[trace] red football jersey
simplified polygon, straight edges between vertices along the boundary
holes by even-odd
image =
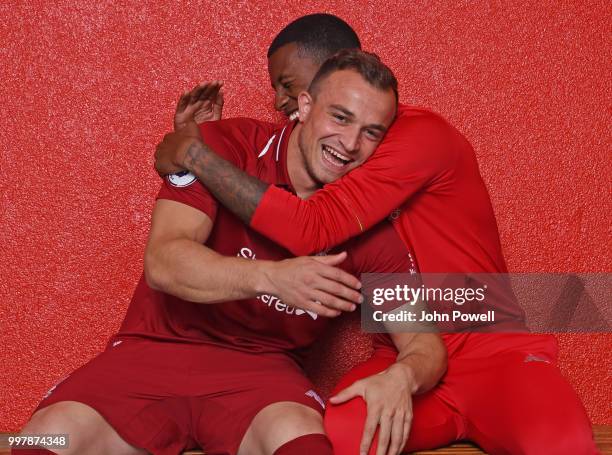
[[[255,299],[227,302],[216,304],[198,304],[184,301],[176,297],[152,290],[141,277],[120,332],[124,336],[141,336],[180,341],[218,344],[252,352],[298,351],[307,347],[319,337],[330,319],[289,306],[273,295],[262,295]],[[292,190],[286,165],[287,144],[294,123],[278,128],[270,124],[246,119],[231,119],[201,124],[202,135],[206,143],[222,156],[250,174],[264,181]],[[206,245],[222,255],[242,257],[246,260],[280,260],[294,256],[290,252],[242,223],[239,219],[217,203],[201,183],[188,174],[166,178],[157,198],[169,199],[189,205],[204,212],[213,220],[214,224]],[[348,251],[348,258],[341,267],[355,275],[366,272],[408,272],[413,264],[409,251],[389,223],[385,222],[339,249]],[[268,221],[274,223],[274,213]]]
[[[389,215],[399,235],[414,253],[418,267],[422,273],[507,273],[507,268],[502,253],[497,224],[487,190],[480,174],[474,151],[466,138],[439,116],[423,109],[400,105],[397,118],[373,156],[364,164],[336,182],[327,185],[307,200],[298,199],[287,192],[272,186],[265,193],[251,221],[252,227],[290,250],[295,254],[302,255],[332,247],[366,230]],[[514,323],[523,319],[524,314],[511,297],[496,300],[498,317],[512,322],[512,326],[520,330]],[[282,211],[283,217],[272,216]]]

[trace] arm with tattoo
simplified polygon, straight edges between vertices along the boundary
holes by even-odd
[[[398,117],[384,141],[370,160],[336,182],[329,184],[309,198],[304,200],[280,188],[262,182],[246,174],[218,156],[203,144],[197,130],[195,134],[201,144],[191,151],[192,156],[187,163],[186,149],[166,148],[165,152],[158,148],[155,165],[160,176],[189,169],[225,207],[254,229],[297,255],[308,255],[334,247],[374,226],[413,195],[418,193],[444,173],[456,158],[456,135],[448,134],[449,127],[429,114],[413,117]]]
[[[177,104],[174,120],[174,133],[167,135],[162,143],[158,145],[155,155],[155,167],[160,176],[176,173],[187,170],[197,177],[220,202],[235,213],[244,223],[249,224],[253,214],[269,185],[247,174],[219,156],[207,145],[203,143],[197,124],[221,119],[223,102],[222,82],[214,81],[201,84],[182,94]]]
[[[247,174],[218,155],[202,142],[194,140],[187,149],[183,163],[185,168],[198,178],[221,204],[231,209],[242,221],[248,225],[262,197],[269,185]]]

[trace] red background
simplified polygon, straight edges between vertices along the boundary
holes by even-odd
[[[610,78],[610,8],[608,2],[524,2],[521,6],[501,2],[347,1],[294,2],[283,4],[269,1],[195,2],[160,6],[154,1],[11,1],[0,4],[1,99],[0,236],[0,305],[1,309],[0,372],[0,430],[18,430],[49,387],[101,350],[106,340],[118,327],[141,269],[150,213],[159,182],[151,167],[154,146],[171,126],[173,107],[179,93],[198,82],[218,78],[226,82],[226,115],[275,119],[271,106],[272,95],[266,73],[265,49],[277,31],[297,16],[324,10],[346,18],[358,31],[366,49],[376,51],[397,72],[403,101],[428,106],[446,117],[473,142],[497,214],[505,252],[511,271],[610,271]],[[577,389],[594,423],[612,424],[611,335],[561,335],[561,368]]]

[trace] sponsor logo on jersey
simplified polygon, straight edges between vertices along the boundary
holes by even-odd
[[[306,314],[314,320],[318,318],[317,314],[311,311],[303,310],[283,303],[281,299],[272,295],[264,294],[257,297],[258,300],[277,311],[287,313],[285,314],[298,316]],[[256,260],[256,255],[249,247],[242,247],[236,256],[247,259]]]
[[[318,316],[316,313],[310,311],[306,311],[286,304],[282,302],[282,300],[275,296],[266,294],[264,294],[257,297],[258,300],[265,304],[269,307],[275,309],[276,311],[283,312],[289,315],[294,315],[299,316],[305,314],[309,315],[313,320],[316,320]]]
[[[168,182],[175,187],[185,187],[190,185],[196,181],[196,177],[191,173],[187,171],[183,171],[178,173],[169,175],[167,177]]]

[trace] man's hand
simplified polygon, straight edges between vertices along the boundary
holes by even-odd
[[[188,152],[191,147],[204,147],[198,125],[193,121],[189,121],[179,130],[165,135],[162,141],[157,145],[155,153],[155,168],[158,174],[162,177],[169,174],[173,174],[182,171],[186,169],[185,162]]]
[[[331,404],[340,404],[356,397],[362,397],[367,404],[367,416],[360,446],[360,455],[367,455],[378,425],[380,427],[376,455],[398,455],[408,439],[412,417],[412,394],[416,391],[416,387],[411,370],[403,365],[396,363],[381,373],[357,381],[330,399]]]
[[[302,257],[284,260],[279,262],[268,262],[265,267],[264,274],[264,282],[261,287],[262,291],[276,296],[287,304],[303,310],[327,317],[334,317],[340,315],[342,311],[353,311],[362,300],[362,296],[358,291],[362,285],[358,279],[338,268],[336,266],[346,259],[346,252],[338,254],[325,256]]]
[[[221,119],[224,100],[222,89],[223,82],[218,81],[206,82],[195,87],[190,91],[186,91],[180,98],[177,104],[174,120],[174,125],[175,131],[183,129],[187,123],[193,121],[199,124],[208,121],[218,120]]]

